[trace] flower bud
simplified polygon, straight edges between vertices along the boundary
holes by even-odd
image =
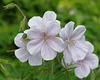
[[[10,9],[15,7],[15,4],[13,3],[11,3],[3,7],[6,9]]]
[[[23,19],[20,23],[19,33],[20,32],[22,28],[23,31],[25,26],[25,21],[26,19],[27,18]]]

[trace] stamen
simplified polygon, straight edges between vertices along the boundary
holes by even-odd
[[[45,32],[45,26],[44,25],[41,27],[44,32]]]
[[[69,44],[72,42],[68,41]]]
[[[75,42],[76,43],[74,40],[70,40],[69,42],[68,40],[68,44],[72,45],[70,46],[75,46]]]

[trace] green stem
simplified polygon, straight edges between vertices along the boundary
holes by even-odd
[[[57,57],[58,63],[60,63],[61,64],[58,54]]]
[[[26,17],[17,4],[15,4],[15,5],[20,12],[24,17]]]
[[[69,75],[70,77],[69,72],[67,69],[66,71],[68,75],[68,80],[70,80],[70,79]]]
[[[14,4],[15,6],[20,12],[24,18],[23,19],[20,24],[19,32],[22,30],[20,29],[24,30],[26,20],[26,16],[25,15],[17,4]]]
[[[54,61],[51,61],[51,66],[52,74],[53,76],[53,73]]]
[[[41,80],[42,75],[43,71],[42,71],[40,75],[40,79],[38,80]]]
[[[5,75],[7,77],[11,76],[10,75],[10,74],[5,68],[2,64],[0,64],[2,71]]]
[[[26,76],[23,80],[27,80],[32,74],[28,74],[30,75]]]
[[[15,50],[16,49],[12,50],[8,50],[5,52],[14,52]]]
[[[19,78],[20,80],[21,78],[19,74],[12,65],[10,62],[9,64],[15,72]]]

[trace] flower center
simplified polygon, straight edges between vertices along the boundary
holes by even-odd
[[[75,40],[68,40],[68,44],[72,45],[70,46],[75,46],[75,42],[76,44]]]
[[[79,60],[78,62],[77,60],[77,64],[76,62],[77,66],[82,66],[80,65],[84,63],[84,60]]]

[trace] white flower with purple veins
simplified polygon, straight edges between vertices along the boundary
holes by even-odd
[[[69,23],[65,25],[65,27],[61,29],[60,33],[60,37],[65,41],[65,45],[66,47],[63,52],[66,63],[70,64],[73,60],[74,61],[85,59],[84,58],[86,55],[88,51],[88,47],[86,45],[85,41],[84,34],[86,30],[86,28],[84,26],[80,25],[75,28],[75,30],[73,30],[74,26],[74,22],[70,21]]]
[[[28,61],[31,66],[35,66],[43,64],[42,63],[42,58],[40,53],[36,54],[37,55],[32,55],[28,52],[27,48],[27,44],[29,41],[29,39],[28,39],[26,34],[24,33],[18,33],[14,40],[15,43],[17,47],[21,47],[19,49],[15,50],[15,56],[22,62],[26,62],[28,59]],[[26,30],[25,32],[27,32]]]
[[[76,62],[77,65],[75,69],[75,75],[80,78],[83,78],[88,76],[90,72],[90,69],[94,69],[98,67],[99,61],[98,56],[94,54],[92,54],[94,50],[94,49],[93,45],[88,42],[87,43],[89,48],[88,49],[88,53],[83,60],[80,60]],[[75,63],[74,62],[74,64],[75,64]]]
[[[27,36],[32,40],[28,43],[27,48],[30,53],[30,54],[34,55],[38,53],[41,53],[42,58],[45,60],[51,60],[55,58],[57,54],[57,52],[62,52],[64,49],[64,41],[60,38],[55,36],[60,32],[60,22],[56,20],[54,19],[56,19],[56,15],[55,13],[51,11],[47,11],[44,15],[43,18],[38,17],[33,17],[33,18],[29,20],[29,26],[32,27],[34,28],[32,28],[28,31]],[[34,19],[36,18],[36,20]]]
[[[62,61],[62,64],[65,68],[65,64],[67,66],[69,67],[68,68],[75,68],[75,75],[80,78],[83,78],[88,76],[90,72],[90,69],[94,69],[98,67],[99,61],[98,57],[97,56],[97,55],[91,53],[94,51],[94,48],[92,44],[88,42],[87,41],[88,51],[88,52],[83,60],[79,60],[75,62],[71,63],[71,66],[69,66],[67,65],[66,61],[64,66],[64,64]]]

